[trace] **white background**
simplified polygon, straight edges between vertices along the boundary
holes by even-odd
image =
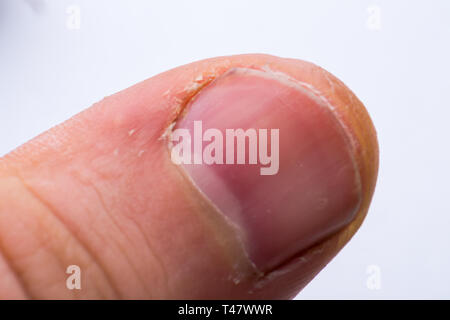
[[[348,0],[336,1],[247,1],[243,0],[201,1],[114,1],[0,0],[0,156],[37,134],[62,121],[108,95],[172,67],[212,56],[260,52],[312,61],[333,73],[346,83],[366,105],[377,128],[381,152],[379,179],[372,207],[364,224],[352,241],[343,250],[297,298],[450,298],[450,171],[449,130],[450,103],[450,1]]]

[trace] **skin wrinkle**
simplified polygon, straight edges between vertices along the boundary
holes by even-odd
[[[94,191],[94,192],[98,198],[100,204],[102,208],[105,213],[110,219],[117,229],[119,230],[120,234],[124,235],[128,240],[131,244],[131,240],[123,230],[117,222],[116,220],[110,212],[110,211],[107,207],[103,197],[98,189],[93,182],[92,184],[91,182],[90,186]],[[139,273],[135,267],[128,254],[127,255],[127,250],[126,250],[121,246],[117,240],[116,242],[116,246],[124,257],[136,275],[141,285],[145,282],[143,280],[140,276]]]
[[[168,275],[161,258],[157,256],[154,249],[150,243],[144,232],[140,226],[137,222],[130,218],[129,218],[135,226],[143,236],[145,242],[150,252],[153,259],[155,259],[151,261],[156,261],[162,271],[162,275],[164,280],[163,282],[167,284],[168,288]],[[98,189],[92,183],[91,186],[98,197],[103,209],[107,214],[113,223],[118,229],[120,233],[126,237],[131,244],[132,241],[123,230],[112,214],[110,214],[102,195]],[[127,251],[119,245],[117,245],[122,254],[126,259],[133,270],[143,288],[147,293],[151,294],[151,292],[147,290],[145,283],[145,279],[141,277],[139,271],[135,267],[128,254],[126,253]]]
[[[29,255],[28,254],[24,255],[29,258],[30,257],[37,255],[40,251],[47,252],[51,252],[53,257],[55,257],[59,266],[60,266],[63,271],[62,273],[61,271],[61,275],[65,275],[65,265],[63,262],[62,258],[57,255],[55,251],[51,248],[49,248],[47,244],[50,244],[50,240],[49,239],[42,241],[40,237],[39,239],[36,235],[35,239],[36,238],[40,245],[37,249],[36,251]],[[52,286],[52,283],[56,283],[56,279],[54,282],[50,282],[45,284],[45,285],[47,289]],[[63,277],[58,281],[61,281],[61,283],[64,283]],[[27,269],[24,273],[26,274],[28,270]],[[19,257],[19,259],[15,258],[19,261],[21,260]],[[66,245],[62,245],[63,248]],[[34,296],[31,293],[30,296]]]
[[[115,297],[120,297],[119,291],[115,286],[110,275],[106,271],[106,267],[97,261],[94,257],[95,256],[86,244],[67,226],[61,218],[52,207],[52,206],[43,199],[18,175],[17,176],[28,192],[37,200],[47,208],[49,214],[59,221],[59,222],[71,236],[79,245],[88,256],[93,263],[98,266],[100,271],[105,277],[107,282],[113,291]],[[65,267],[64,272],[65,274]]]
[[[29,254],[25,254],[24,257],[16,258],[14,259],[10,257],[9,260],[11,261],[15,260],[19,262],[17,264],[20,264],[19,261],[25,257],[29,258],[38,255],[38,253],[42,251],[45,252],[52,252],[52,256],[56,258],[58,265],[64,270],[61,274],[61,279],[55,280],[56,281],[46,283],[45,286],[47,290],[53,286],[53,284],[60,283],[58,284],[64,283],[65,265],[62,260],[56,252],[47,246],[47,242],[51,242],[46,240],[42,241],[43,240],[37,240],[40,245],[33,253]],[[29,286],[23,285],[27,292],[27,298],[31,299],[32,298],[39,298],[32,294]],[[25,276],[24,275],[20,276],[21,271],[17,271],[18,276],[22,281],[25,285],[26,281],[22,280]],[[22,271],[23,274],[26,274],[28,270],[24,270],[26,271]],[[36,240],[41,238],[35,237]],[[66,247],[63,244],[62,247]]]
[[[129,219],[132,221],[139,231],[142,234],[147,247],[151,255],[157,263],[158,264],[161,271],[161,275],[163,279],[162,282],[165,286],[165,292],[166,292],[168,296],[172,296],[172,291],[170,288],[169,281],[169,277],[167,269],[163,263],[163,259],[159,257],[156,253],[156,251],[151,243],[151,241],[145,235],[145,233],[140,224],[130,217]]]
[[[2,241],[0,241],[0,258],[5,264],[7,268],[7,271],[9,271],[15,282],[17,284],[22,296],[26,299],[32,298],[29,292],[26,284],[20,276],[20,273],[16,266],[11,262],[11,258],[10,258],[6,255],[6,251],[3,245],[2,246]]]
[[[33,296],[29,287],[20,275],[20,274],[24,272],[20,272],[15,266],[15,272],[23,285],[22,287],[23,287],[27,297],[32,298]],[[50,250],[47,247],[48,240],[44,240],[34,235],[34,238],[39,242],[40,246],[37,250]],[[28,193],[34,197],[34,195],[26,186],[23,182],[24,181],[17,176],[14,177],[20,182],[22,186],[24,186],[26,191],[28,191]],[[54,254],[54,256],[58,262],[59,265],[64,268],[62,261],[57,254]],[[29,257],[33,255],[35,255],[39,252],[34,252],[30,255],[26,255]],[[11,257],[6,258],[10,261],[14,260]],[[6,252],[6,249],[2,251]],[[11,265],[15,265],[12,262]],[[39,201],[39,203],[43,203],[41,202]]]
[[[10,263],[11,269],[20,281],[23,290],[27,298],[33,298],[33,294],[32,294],[30,289],[26,282],[20,275],[25,272],[19,271],[17,267],[11,262]],[[34,194],[26,185],[22,179],[18,176],[14,176],[31,196],[32,196],[42,204],[44,204],[36,198]],[[37,250],[46,250],[46,244],[50,241],[46,240],[43,240],[35,235],[34,234],[34,238],[42,245]],[[8,260],[13,262],[13,259],[6,255],[6,249],[1,245],[0,251],[3,251],[3,254],[6,258],[5,263],[8,263]],[[54,256],[58,262],[59,265],[64,268],[62,261],[58,255],[54,253]],[[30,256],[37,254],[37,252],[33,252]]]
[[[91,187],[97,196],[99,202],[102,207],[104,212],[108,215],[109,218],[121,233],[126,236],[126,234],[109,212],[106,206],[105,202],[98,189],[91,181],[85,181],[78,176],[75,172],[72,172],[72,176],[74,176],[82,185]],[[164,279],[164,283],[167,283],[168,288],[168,276],[167,272],[164,267],[161,259],[157,257],[149,243],[149,240],[144,236],[145,241],[149,248],[152,253],[152,257],[155,257],[154,261],[157,261],[160,266]],[[122,254],[126,259],[133,270],[138,279],[141,284],[145,283],[144,279],[140,276],[138,271],[134,266],[129,257],[126,253],[128,251],[119,246],[117,246]],[[42,203],[44,202],[28,185],[22,182],[33,195]],[[93,260],[93,255],[90,250],[87,250],[86,245],[83,245],[85,251],[89,253],[90,258]],[[112,286],[112,276],[108,275],[107,278],[108,283]],[[100,268],[106,276],[105,268],[98,263],[96,263]],[[120,296],[118,288],[114,288],[115,295]],[[133,221],[133,222],[138,228],[142,234],[144,234],[142,230],[137,223]],[[100,172],[99,174],[101,178],[106,178]],[[147,293],[151,293],[144,286],[143,287]],[[50,204],[46,204],[46,208],[50,208]],[[81,239],[77,239],[77,243],[81,243]],[[52,214],[55,216],[57,214]],[[52,212],[55,210],[51,210]]]
[[[161,258],[156,253],[156,251],[139,223],[134,220],[130,215],[126,215],[127,219],[132,222],[142,236],[149,251],[152,258],[151,261],[155,261],[161,271],[162,281],[165,285],[165,292],[170,295],[168,273]],[[74,172],[78,181],[85,186],[88,186],[92,188],[97,196],[105,214],[107,215],[121,234],[125,236],[130,244],[134,242],[132,240],[116,220],[111,212],[111,209],[108,209],[106,202],[99,189],[92,181],[92,179],[84,179]],[[143,290],[148,294],[152,295],[152,291],[147,288],[145,279],[142,277],[127,253],[129,251],[124,249],[121,245],[117,244],[118,248],[126,259],[133,270],[137,278],[140,285],[142,285]],[[102,179],[107,180],[111,178],[108,173],[104,173],[94,169],[91,171],[94,172]],[[140,129],[134,129],[134,134]],[[126,136],[131,137],[131,136],[128,131]]]

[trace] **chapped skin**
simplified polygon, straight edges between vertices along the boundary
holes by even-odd
[[[378,145],[374,127],[364,106],[342,82],[321,68],[305,61],[253,54],[207,59],[169,70],[106,98],[62,124],[46,132],[0,159],[0,298],[173,298],[276,299],[291,298],[309,282],[337,253],[351,238],[364,220],[374,191],[378,167]],[[189,102],[215,79],[234,67],[279,72],[310,86],[333,106],[333,112],[350,138],[350,148],[360,177],[361,189],[361,203],[355,218],[339,231],[308,248],[274,269],[261,272],[250,261],[234,230],[171,161],[166,137],[174,123],[183,115]],[[83,289],[70,291],[65,286],[67,265],[79,265],[83,273]]]

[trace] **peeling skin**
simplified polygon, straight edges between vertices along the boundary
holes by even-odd
[[[202,82],[203,78],[203,75],[200,75],[196,77],[194,81],[197,82]]]
[[[169,124],[169,125],[164,132],[160,137],[158,140],[166,140],[167,137],[170,137],[173,131],[173,129],[176,124],[176,119],[175,121]],[[169,148],[173,147],[172,146],[170,140],[171,142],[170,138],[168,141],[169,145]]]

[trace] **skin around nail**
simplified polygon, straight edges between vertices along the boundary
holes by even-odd
[[[241,69],[232,69],[215,80],[195,96],[187,106],[183,116],[174,127],[175,133],[182,130],[198,140],[196,145],[190,146],[191,136],[186,134],[172,149],[172,153],[180,153],[186,157],[183,167],[199,190],[235,225],[253,262],[262,270],[269,270],[293,257],[298,253],[348,224],[354,217],[361,200],[360,178],[351,151],[349,137],[332,111],[332,107],[327,101],[307,87],[283,74],[276,74],[267,70]],[[261,150],[262,140],[265,146],[262,156],[268,157],[266,150],[272,150],[268,169],[272,174],[261,174],[265,164],[260,162],[256,149]],[[199,139],[199,122],[207,132],[214,129],[217,135],[212,139]],[[199,160],[205,155],[207,159],[213,153],[216,161],[203,163]],[[276,132],[276,139],[266,139],[269,131]],[[271,170],[274,158],[276,163],[276,171]],[[264,130],[264,134],[258,137],[259,130]],[[192,149],[194,161],[190,161]],[[226,142],[221,141],[225,135]],[[241,133],[232,135],[235,131]]]

